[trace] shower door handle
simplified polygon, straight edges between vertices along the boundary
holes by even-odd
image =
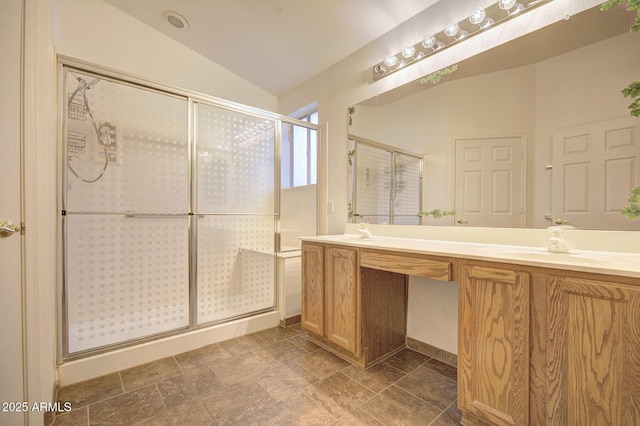
[[[19,226],[14,225],[11,221],[6,220],[4,221],[0,221],[0,237],[8,237],[14,234],[14,233],[23,231],[24,228]]]

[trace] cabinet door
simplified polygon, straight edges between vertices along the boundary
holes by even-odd
[[[498,425],[527,425],[529,416],[528,411],[529,338],[530,274],[522,272],[467,264],[463,266],[459,289],[459,345],[458,368],[458,392],[460,409],[484,421]]]
[[[348,350],[356,355],[359,355],[358,333],[357,333],[359,322],[358,307],[359,295],[357,283],[357,255],[355,250],[332,247],[327,248],[326,293],[327,314],[326,319],[326,336],[328,340]]]
[[[548,322],[549,345],[547,354],[549,385],[548,390],[547,425],[637,425],[640,418],[640,314],[640,288],[605,282],[574,278],[549,277]]]
[[[306,243],[302,243],[302,290],[301,313],[301,323],[302,327],[309,331],[322,336],[324,335],[324,300],[325,296],[324,287],[324,251],[323,246]]]

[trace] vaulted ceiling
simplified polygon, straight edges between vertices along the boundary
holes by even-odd
[[[320,72],[333,65],[436,2],[436,0],[104,0],[108,3],[185,45],[221,66],[275,95],[281,95],[301,84]],[[188,22],[188,28],[180,30],[169,24],[162,14],[166,9],[178,13]]]

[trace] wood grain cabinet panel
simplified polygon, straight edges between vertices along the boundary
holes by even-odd
[[[324,246],[305,243],[302,246],[302,275],[301,326],[307,330],[320,336],[324,336],[324,302],[325,298],[324,283]]]
[[[640,287],[586,279],[551,276],[549,280],[548,317],[548,329],[549,343],[547,355],[548,384],[547,425],[638,425],[640,421],[640,315]]]
[[[361,253],[360,265],[363,267],[393,272],[407,275],[425,277],[438,280],[450,281],[452,277],[451,270],[451,262],[447,261],[428,259],[404,255],[398,255],[386,253],[370,252],[365,252]]]
[[[529,380],[529,340],[530,274],[523,272],[470,264],[462,265],[462,275],[459,284],[459,321],[458,388],[459,407],[482,422],[497,425],[527,425],[529,420]]]
[[[326,335],[328,340],[356,355],[359,355],[358,329],[359,325],[359,295],[357,254],[356,250],[334,247],[327,247],[326,252]]]

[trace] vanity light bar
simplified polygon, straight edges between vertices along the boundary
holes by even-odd
[[[384,60],[373,67],[373,77],[374,81],[382,78],[406,66],[421,60],[483,31],[498,25],[552,0],[501,0],[485,9],[477,8],[472,11],[469,17],[457,22],[453,22],[448,25],[440,32],[436,34],[429,34],[417,43],[411,46],[407,46],[397,53],[387,55]]]

